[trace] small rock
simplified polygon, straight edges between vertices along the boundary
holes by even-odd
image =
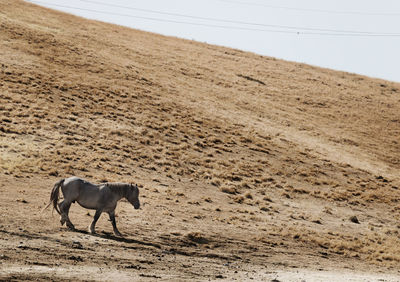
[[[314,219],[316,220],[312,220],[312,222],[318,224],[322,224],[321,220],[319,219]]]
[[[72,246],[72,248],[79,249],[83,249],[83,248],[82,244],[78,241],[73,241]]]
[[[357,217],[356,216],[352,216],[349,218],[351,222],[358,224],[360,224],[360,223]]]
[[[73,256],[75,255],[68,257],[68,259],[73,260],[78,262],[82,262],[83,261],[82,257],[78,256]]]
[[[15,201],[22,203],[26,203],[24,204],[28,203],[25,199],[18,199]]]
[[[3,254],[0,255],[0,260],[4,260],[9,259],[9,257]]]

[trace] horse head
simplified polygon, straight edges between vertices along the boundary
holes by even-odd
[[[128,201],[133,205],[135,209],[139,209],[140,208],[139,193],[139,189],[136,183],[134,186],[133,184],[129,184],[129,192],[127,198]]]

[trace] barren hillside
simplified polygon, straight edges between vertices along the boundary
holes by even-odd
[[[395,281],[400,265],[400,84],[276,59],[232,49],[148,33],[76,17],[19,1],[0,0],[0,210],[0,278],[13,280],[30,279],[67,279],[100,280],[123,279],[205,280],[212,279],[264,280],[284,278],[284,273],[305,270],[320,278],[329,272],[369,275],[371,280],[381,278]],[[124,238],[111,236],[112,228],[104,214],[98,222],[98,236],[89,235],[86,231],[94,213],[75,205],[71,206],[71,219],[79,231],[71,231],[59,226],[58,217],[50,211],[40,212],[48,201],[51,188],[58,179],[75,175],[96,183],[107,181],[133,182],[140,184],[142,208],[137,211],[125,201],[117,207],[117,221]]]

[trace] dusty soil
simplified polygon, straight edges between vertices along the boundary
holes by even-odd
[[[158,35],[79,18],[19,1],[0,0],[0,252],[0,280],[182,280],[379,281],[395,281],[400,279],[400,176],[400,84],[261,56],[236,50]],[[48,201],[51,188],[58,179],[76,175],[93,182],[114,181],[139,183],[143,208],[136,210],[125,200],[117,206],[117,223],[124,237],[113,236],[111,224],[103,214],[97,225],[98,235],[88,235],[87,230],[94,213],[75,205],[71,207],[71,219],[78,230],[72,231],[60,226],[58,215],[50,210],[41,211]]]

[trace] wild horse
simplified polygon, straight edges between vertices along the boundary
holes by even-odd
[[[60,221],[62,226],[66,222],[67,227],[74,230],[74,226],[70,220],[68,215],[71,204],[77,202],[84,208],[96,210],[93,221],[89,228],[89,232],[93,234],[95,233],[95,225],[102,212],[107,212],[112,223],[114,234],[118,236],[122,236],[117,228],[115,218],[115,210],[118,201],[122,198],[126,198],[134,207],[136,209],[140,209],[139,190],[137,185],[122,183],[111,183],[93,184],[87,181],[77,177],[69,177],[71,178],[62,179],[56,182],[51,192],[50,201],[46,208],[53,204],[53,208],[61,215]],[[59,189],[61,188],[64,198],[59,204]]]

